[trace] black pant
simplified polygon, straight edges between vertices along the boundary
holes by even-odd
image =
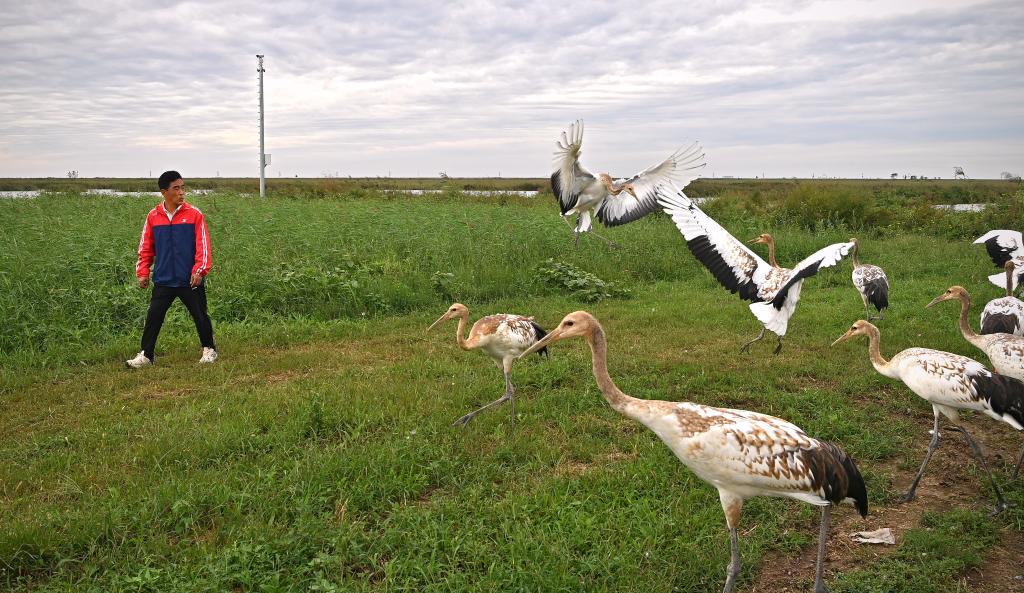
[[[182,287],[173,287],[154,285],[141,342],[143,353],[151,360],[155,360],[154,353],[155,345],[167,311],[176,297],[180,299],[187,308],[194,321],[202,347],[215,348],[213,336],[212,323],[207,312],[207,302],[205,287],[202,283],[194,289],[188,286]]]

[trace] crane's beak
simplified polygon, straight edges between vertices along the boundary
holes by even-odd
[[[429,326],[426,331],[428,332],[441,323],[447,319],[448,319],[448,313],[447,310],[444,314]]]
[[[533,353],[538,351],[550,344],[561,339],[562,332],[560,327],[549,333],[539,341],[534,344],[528,349],[520,355],[517,359],[522,359]]]
[[[832,343],[831,346],[834,346],[848,339],[853,336],[853,330],[848,330],[845,334],[841,336]]]
[[[760,238],[761,237],[757,237],[753,239],[749,241],[748,240],[748,244],[755,244],[760,243],[762,242]]]
[[[947,299],[945,294],[944,294],[937,297],[930,302],[926,305],[926,309],[931,307],[937,303],[941,302]]]

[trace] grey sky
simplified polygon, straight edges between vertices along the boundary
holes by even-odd
[[[550,174],[554,138],[575,118],[586,120],[583,164],[595,172],[629,175],[659,161],[678,147],[699,138],[708,153],[707,176],[887,176],[891,173],[949,177],[957,164],[972,177],[998,177],[1002,171],[1024,174],[1024,2],[955,0],[851,1],[592,2],[575,5],[525,1],[412,2],[408,1],[266,2],[257,11],[244,2],[36,1],[8,5],[0,17],[0,176],[62,176],[73,168],[85,176],[146,176],[174,167],[188,177],[258,175],[256,53],[266,53],[267,151],[274,156],[267,176],[373,175],[542,177]]]

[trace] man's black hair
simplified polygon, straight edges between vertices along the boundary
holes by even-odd
[[[158,180],[158,186],[160,190],[167,190],[173,182],[182,178],[181,174],[176,171],[170,170],[172,171],[167,171],[161,174]]]

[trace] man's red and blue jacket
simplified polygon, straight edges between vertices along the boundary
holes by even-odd
[[[170,217],[161,202],[148,213],[141,235],[136,272],[138,279],[149,277],[152,265],[152,284],[176,288],[189,286],[192,274],[198,274],[204,278],[209,271],[212,262],[209,235],[202,212],[187,202],[183,202]]]

